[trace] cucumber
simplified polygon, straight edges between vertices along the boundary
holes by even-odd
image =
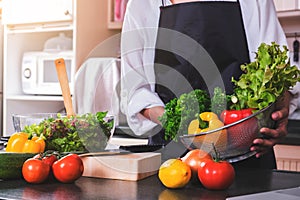
[[[14,153],[4,152],[0,152],[0,179],[4,179],[2,180],[9,179],[18,179],[22,178],[22,166],[23,164],[27,159],[32,157],[36,155],[37,154],[27,153]]]

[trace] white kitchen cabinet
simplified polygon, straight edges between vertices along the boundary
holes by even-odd
[[[298,18],[299,20],[300,12],[300,0],[273,0],[277,11],[277,14],[280,19],[285,18]]]
[[[300,0],[274,0],[274,3],[277,11],[281,12],[282,11],[287,11],[300,10]]]
[[[3,15],[3,23],[11,25],[18,24],[23,24],[43,22],[47,22],[68,21],[72,20],[73,10],[73,5],[72,0],[50,0],[52,1],[46,0],[11,0],[9,1],[3,0],[3,7],[5,7]]]
[[[28,95],[23,92],[21,78],[22,57],[25,52],[32,51],[43,51],[44,43],[49,39],[57,36],[62,32],[68,37],[72,38],[75,68],[78,69],[93,49],[106,39],[119,32],[107,28],[107,15],[108,0],[12,0],[3,0],[3,13],[2,22],[4,26],[3,56],[3,131],[1,135],[8,136],[14,132],[12,121],[12,114],[16,113],[21,114],[43,112],[61,112],[64,108],[63,99],[61,95],[56,96],[46,95]]]

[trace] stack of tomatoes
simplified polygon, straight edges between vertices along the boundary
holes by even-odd
[[[51,153],[46,152],[42,154],[38,154],[32,158],[30,158],[24,162],[22,169],[23,178],[30,183],[40,183],[44,182],[52,176],[57,180],[63,183],[69,183],[73,182],[82,176],[84,168],[83,163],[80,157],[76,154],[69,154],[61,157],[58,153],[53,152]]]
[[[217,159],[219,158],[214,158],[209,154],[199,149],[195,149],[188,152],[185,156],[180,159],[190,167],[192,172],[192,178],[199,179],[203,186],[208,189],[217,190],[222,190],[227,188],[234,182],[235,176],[235,171],[233,167],[229,162]]]

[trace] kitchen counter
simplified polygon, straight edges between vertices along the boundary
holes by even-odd
[[[63,184],[54,181],[36,185],[26,183],[24,180],[14,180],[0,181],[0,199],[41,199],[45,200],[50,199],[76,199],[80,200],[87,199],[109,199],[113,200],[118,199],[124,199],[128,200],[141,199],[149,200],[154,199],[166,200],[173,199],[178,199],[182,200],[189,199],[225,199],[229,197],[275,190],[296,187],[300,187],[300,173],[283,171],[261,170],[250,170],[236,171],[236,178],[234,183],[229,189],[221,191],[212,191],[205,189],[197,182],[195,183],[191,182],[184,189],[168,189],[162,185],[156,175],[154,175],[139,181],[127,181],[104,179],[82,177],[73,184]]]

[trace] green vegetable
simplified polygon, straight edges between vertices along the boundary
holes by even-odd
[[[22,177],[22,168],[23,164],[27,159],[32,157],[37,154],[27,153],[15,153],[1,152],[0,155],[0,179],[21,179]]]
[[[215,113],[219,116],[220,115],[222,111],[227,109],[227,105],[230,100],[231,97],[227,95],[226,95],[225,91],[223,91],[220,87],[216,87],[215,89],[214,87],[214,94],[211,100],[211,111]]]
[[[241,69],[244,73],[240,76],[239,80],[231,79],[235,86],[233,95],[239,100],[235,103],[234,101],[230,108],[233,109],[238,110],[246,108],[250,108],[261,109],[276,101],[286,91],[290,89],[300,80],[300,73],[299,69],[295,66],[291,66],[287,56],[288,50],[284,45],[282,50],[279,45],[272,41],[271,45],[263,43],[259,46],[255,61],[245,65],[241,65]]]
[[[63,117],[59,114],[56,119],[52,118],[47,119],[43,121],[38,125],[34,124],[29,126],[26,126],[23,131],[29,133],[34,133],[38,135],[42,135],[45,137],[46,145],[46,150],[54,150],[60,152],[88,151],[90,152],[103,150],[110,136],[110,132],[113,126],[113,121],[105,122],[104,118],[108,112],[99,112],[95,114],[88,113],[80,116],[79,115],[68,117]]]
[[[165,110],[163,116],[159,118],[165,131],[165,139],[170,140],[168,139],[173,139],[177,141],[179,135],[186,134],[188,126],[191,120],[198,116],[202,112],[210,110],[210,100],[209,96],[205,91],[197,89],[189,93],[182,94],[179,98],[173,98],[170,102],[166,103]],[[202,120],[200,126],[206,126],[208,125],[204,122]]]

